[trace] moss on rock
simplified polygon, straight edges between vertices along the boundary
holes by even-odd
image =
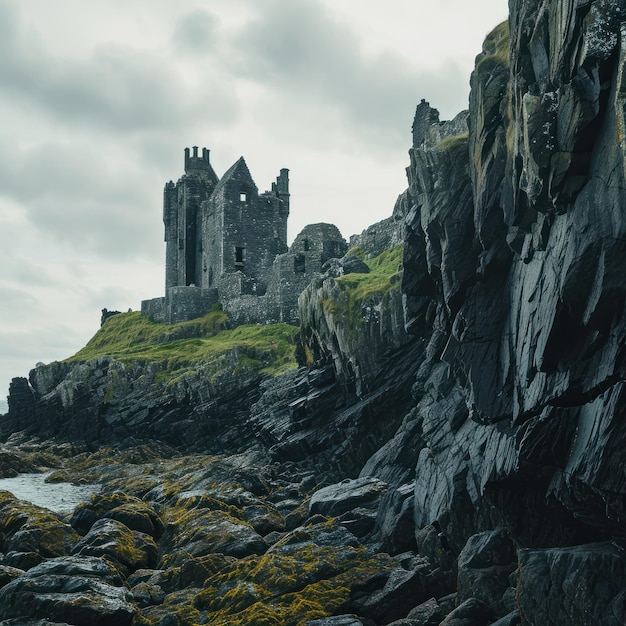
[[[28,502],[17,499],[14,495],[6,491],[0,491],[0,533],[5,537],[4,548],[5,552],[33,552],[44,558],[49,558],[67,555],[80,537],[69,525],[63,522],[51,511]]]

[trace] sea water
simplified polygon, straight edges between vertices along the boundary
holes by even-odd
[[[0,478],[0,490],[10,491],[19,499],[28,501],[36,505],[47,508],[56,513],[72,511],[77,505],[90,499],[91,495],[100,491],[100,485],[76,485],[69,483],[46,483],[45,481],[49,473],[26,473],[10,478]]]

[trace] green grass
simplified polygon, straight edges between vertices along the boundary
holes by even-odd
[[[481,58],[476,67],[476,71],[485,72],[491,71],[497,64],[509,68],[509,56],[510,34],[508,19],[495,27],[486,37],[483,44],[483,51],[486,55]]]
[[[195,320],[168,325],[156,323],[138,312],[122,313],[111,317],[82,350],[69,358],[65,362],[87,362],[107,355],[126,364],[137,362],[141,364],[155,363],[164,366],[160,377],[164,382],[195,371],[193,367],[213,363],[216,371],[226,355],[234,353],[238,355],[237,371],[245,369],[253,369],[265,374],[277,374],[296,365],[294,354],[294,338],[299,329],[288,324],[244,325],[231,329],[226,329],[227,315],[216,308],[204,316]]]
[[[322,303],[326,310],[337,317],[338,321],[349,324],[352,326],[359,325],[362,319],[362,306],[369,299],[375,297],[382,300],[391,290],[399,288],[401,280],[401,266],[403,255],[403,246],[399,245],[385,251],[377,257],[364,260],[370,269],[370,273],[366,274],[353,273],[334,279],[345,295],[345,300],[341,302],[333,300]]]
[[[370,269],[370,273],[366,274],[353,273],[337,278],[336,281],[345,291],[349,291],[354,302],[362,302],[375,294],[385,293],[398,285],[399,275],[399,269],[402,262],[403,246],[399,245],[385,251],[377,257],[364,260]]]
[[[458,135],[453,135],[445,138],[434,147],[435,150],[444,151],[467,150],[468,139],[470,134],[466,132]]]

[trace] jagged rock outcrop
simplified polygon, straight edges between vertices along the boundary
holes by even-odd
[[[623,343],[626,336],[624,262],[625,198],[621,35],[623,2],[511,2],[510,27],[502,24],[489,35],[473,76],[467,133],[441,134],[438,114],[424,101],[417,108],[408,178],[412,208],[408,211],[403,283],[407,328],[427,346],[415,365],[414,408],[389,444],[381,448],[366,465],[368,474],[407,480],[402,461],[415,459],[414,518],[421,550],[448,567],[456,567],[441,551],[458,555],[472,534],[502,526],[523,546],[566,546],[624,536],[625,494],[622,451],[625,445]],[[353,353],[341,344],[340,334],[316,317],[317,337],[345,370]],[[426,531],[434,524],[436,540]],[[502,615],[509,606],[494,607]]]
[[[403,279],[412,331],[428,336],[434,358],[422,365],[417,380],[424,447],[417,465],[416,522],[421,525],[455,513],[457,499],[467,499],[475,530],[490,524],[477,504],[487,497],[499,515],[525,521],[516,532],[533,544],[562,540],[565,527],[570,541],[617,531],[624,519],[623,480],[618,469],[625,432],[623,424],[621,345],[625,333],[623,263],[625,187],[622,136],[621,64],[624,57],[617,38],[624,9],[619,4],[603,2],[516,3],[512,3],[510,56],[505,49],[506,27],[500,27],[488,38],[473,75],[468,137],[449,138],[430,148],[414,146],[408,180],[415,205],[410,214]],[[515,504],[506,494],[522,480],[527,482]],[[555,521],[551,530],[534,528],[545,515]],[[418,107],[418,119],[434,117],[424,103]],[[454,538],[464,524],[446,524]],[[596,514],[600,500],[606,512]],[[525,514],[519,507],[526,497]]]
[[[239,366],[241,356],[235,351],[223,357],[221,374],[210,376],[200,368],[177,379],[159,378],[164,365],[135,363],[129,366],[110,357],[103,357],[82,363],[55,362],[48,365],[41,365],[31,371],[29,380],[19,377],[12,381],[9,399],[9,413],[0,424],[0,432],[6,436],[12,432],[20,431],[46,438],[57,438],[92,445],[129,445],[137,441],[158,441],[187,450],[207,450],[242,449],[254,441],[253,434],[247,434],[242,425],[247,419],[250,406],[258,399],[261,376],[253,369]]]

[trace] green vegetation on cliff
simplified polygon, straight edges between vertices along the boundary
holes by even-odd
[[[398,245],[385,251],[375,258],[364,260],[370,269],[370,273],[351,273],[336,279],[336,283],[347,297],[345,310],[339,310],[339,303],[335,302],[331,303],[334,313],[346,313],[348,319],[358,319],[362,318],[361,307],[366,301],[374,296],[382,298],[390,291],[400,286],[401,274],[401,268],[404,245]],[[358,255],[358,250],[351,252]]]
[[[507,20],[498,25],[488,34],[483,43],[483,49],[482,56],[479,57],[476,67],[476,71],[481,72],[490,72],[497,64],[507,68],[509,67],[510,28]]]
[[[404,248],[402,244],[388,249],[375,258],[364,260],[371,272],[365,274],[357,273],[351,273],[335,279],[343,290],[349,294],[351,304],[360,304],[373,295],[386,293],[399,285],[400,271]],[[359,257],[357,248],[351,252]]]
[[[227,315],[217,307],[201,318],[169,325],[156,323],[138,312],[123,313],[110,317],[83,349],[65,361],[70,362],[84,362],[107,356],[127,364],[134,362],[163,364],[172,373],[191,365],[209,363],[228,353],[238,351],[240,367],[251,367],[264,373],[275,374],[296,366],[294,355],[294,338],[298,328],[287,324],[243,325],[230,330],[226,328],[228,321]]]

